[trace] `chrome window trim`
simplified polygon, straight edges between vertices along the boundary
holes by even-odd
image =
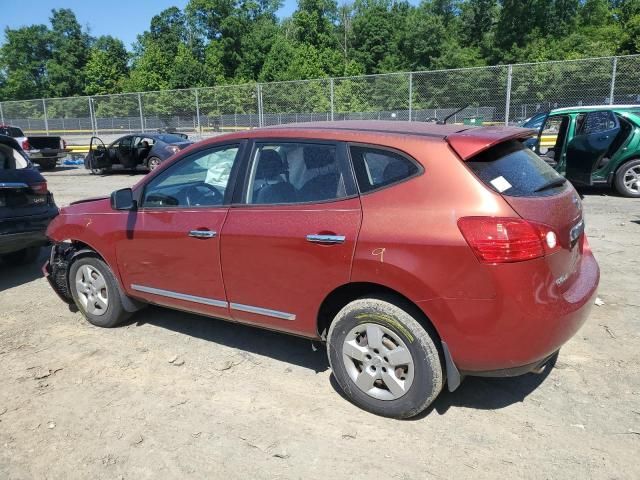
[[[234,310],[257,314],[260,315],[268,316],[285,320],[292,321],[296,319],[296,315],[294,314],[272,310],[270,309],[235,303],[230,303],[230,308]]]
[[[215,299],[190,295],[177,292],[139,285],[135,284],[131,284],[131,288],[136,291],[182,300],[223,308],[227,308],[229,306],[227,302]]]

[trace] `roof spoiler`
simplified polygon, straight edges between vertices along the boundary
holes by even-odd
[[[508,127],[488,126],[468,129],[448,135],[446,140],[450,146],[464,162],[480,153],[502,142],[515,139],[524,139],[529,138],[538,134],[538,130],[516,127]]]

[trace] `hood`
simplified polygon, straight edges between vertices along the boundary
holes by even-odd
[[[68,206],[60,209],[60,215],[77,215],[95,213],[111,213],[112,211],[110,201],[110,197],[94,197],[73,202]]]

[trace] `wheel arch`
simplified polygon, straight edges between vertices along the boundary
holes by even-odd
[[[442,339],[435,325],[426,313],[417,304],[401,293],[396,290],[385,285],[371,282],[352,282],[342,285],[336,288],[326,296],[321,304],[317,315],[316,326],[318,335],[324,339],[334,318],[341,309],[349,303],[359,298],[370,296],[389,301],[401,307],[413,316],[430,333],[434,334],[438,343],[442,343]]]

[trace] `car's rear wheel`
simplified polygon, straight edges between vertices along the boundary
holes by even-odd
[[[375,414],[396,418],[408,418],[416,415],[428,407],[441,391],[443,384],[443,371],[435,334],[431,334],[405,309],[385,299],[377,298],[363,298],[351,302],[338,313],[330,327],[327,339],[327,348],[330,365],[338,383],[348,398],[356,405]]]
[[[622,195],[628,197],[636,198],[640,197],[640,159],[636,159],[627,162],[621,166],[619,168],[616,173],[614,181],[614,185],[617,191]]]
[[[152,157],[148,159],[147,165],[149,170],[152,171],[156,168],[161,164],[161,162],[160,158],[156,157]]]
[[[69,274],[69,284],[74,301],[79,309],[88,321],[94,325],[102,327],[115,327],[131,315],[123,307],[117,282],[108,266],[99,258],[92,256],[78,258],[71,266]]]
[[[40,247],[30,247],[18,251],[2,255],[2,260],[6,263],[13,266],[26,264],[33,262],[38,258],[40,251]]]

